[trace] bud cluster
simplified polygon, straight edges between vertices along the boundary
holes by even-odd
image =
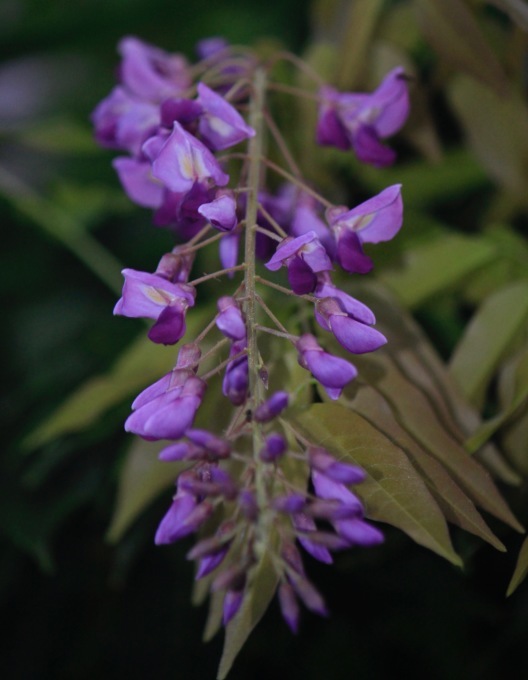
[[[401,185],[395,185],[353,208],[333,205],[304,182],[288,150],[283,154],[290,168],[284,170],[262,154],[266,125],[282,150],[287,147],[265,103],[272,67],[216,38],[199,43],[200,62],[192,67],[182,55],[168,53],[130,37],[121,41],[120,83],[92,114],[99,143],[128,153],[113,162],[126,194],[138,205],[154,209],[154,224],[171,229],[177,242],[172,251],[163,255],[154,273],[125,269],[123,291],[113,313],[154,320],[147,336],[155,343],[174,344],[186,336],[186,313],[195,305],[199,283],[225,276],[227,288],[217,300],[217,313],[199,336],[181,346],[173,370],[138,395],[124,429],[148,440],[168,440],[158,457],[163,461],[185,461],[188,466],[177,478],[175,496],[155,535],[156,544],[168,544],[197,531],[201,535],[187,557],[197,561],[197,578],[209,578],[211,592],[224,592],[224,624],[233,619],[252,583],[253,568],[266,552],[277,574],[279,603],[285,620],[294,632],[298,628],[299,601],[316,613],[327,614],[323,599],[307,578],[297,544],[319,561],[331,563],[333,551],[379,543],[383,535],[365,521],[362,503],[348,487],[363,482],[364,472],[306,439],[287,421],[288,410],[296,399],[282,389],[267,396],[269,370],[258,351],[261,332],[295,348],[299,363],[334,400],[358,373],[352,362],[327,352],[318,342],[324,330],[353,355],[373,351],[386,343],[369,308],[333,284],[332,273],[337,266],[350,273],[366,274],[373,266],[362,245],[390,240],[402,226]],[[380,140],[400,129],[408,113],[407,85],[401,69],[393,70],[373,94],[338,93],[327,85],[321,89],[317,139],[321,143],[354,150],[360,159],[378,166],[392,161],[394,154]],[[225,427],[218,434],[193,426],[211,377],[221,372],[226,408]],[[295,318],[287,329],[267,303],[263,291],[271,289],[313,309],[313,319],[300,327]],[[193,279],[196,253],[216,243],[221,269]],[[264,183],[264,167],[289,180],[275,192],[268,191]],[[248,152],[227,150],[246,141]],[[270,280],[266,271],[282,278]],[[249,109],[249,122],[241,115]],[[266,317],[274,326],[262,325]]]

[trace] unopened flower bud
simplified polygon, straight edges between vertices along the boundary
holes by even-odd
[[[289,396],[287,392],[283,391],[277,391],[269,399],[259,405],[255,410],[253,417],[255,421],[263,423],[271,420],[279,415],[288,406],[289,400]]]

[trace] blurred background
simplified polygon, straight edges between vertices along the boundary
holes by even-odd
[[[365,192],[401,179],[409,209],[409,236],[386,255],[387,277],[407,244],[422,248],[446,231],[502,244],[500,267],[497,252],[468,263],[461,257],[461,273],[424,291],[393,277],[394,287],[422,325],[438,352],[448,360],[474,310],[498,287],[527,276],[526,172],[528,167],[526,102],[526,12],[524,3],[365,1],[268,0],[262,7],[240,0],[205,1],[117,0],[0,0],[0,202],[2,238],[0,269],[3,314],[2,391],[0,399],[3,439],[0,476],[0,596],[4,629],[0,643],[0,676],[7,679],[164,678],[201,679],[215,677],[223,636],[203,645],[201,638],[207,611],[190,605],[193,566],[185,560],[188,541],[165,549],[154,548],[152,536],[167,504],[167,492],[149,505],[116,545],[105,540],[115,504],[119,475],[130,441],[121,429],[133,394],[109,400],[109,407],[74,432],[42,433],[41,426],[80,384],[107,372],[143,328],[140,322],[111,316],[119,291],[121,265],[148,270],[172,244],[167,232],[150,228],[150,215],[125,199],[110,164],[113,154],[98,148],[92,140],[89,114],[115,83],[117,41],[127,33],[193,59],[196,41],[216,34],[238,44],[282,47],[303,54],[344,88],[372,87],[393,63],[401,61],[415,78],[413,119],[396,142],[398,165],[381,175],[326,153],[326,183],[358,181]],[[299,637],[291,637],[274,603],[235,663],[231,678],[343,679],[348,678],[497,678],[527,667],[528,589],[521,587],[510,600],[504,597],[522,538],[492,524],[509,549],[507,556],[455,532],[454,543],[467,562],[462,572],[389,527],[384,547],[340,556],[332,569],[308,562],[308,570],[327,598],[332,615],[328,622],[306,614]],[[505,492],[521,521],[528,517],[524,484]],[[509,87],[516,93],[507,112],[497,107]],[[494,415],[493,375],[483,413]],[[449,4],[459,22],[453,31],[441,8]],[[467,18],[461,4],[475,23],[462,36],[456,32]],[[505,225],[490,236],[489,223]],[[75,417],[83,424],[82,402]]]

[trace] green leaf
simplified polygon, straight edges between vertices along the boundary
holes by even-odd
[[[417,307],[435,294],[452,288],[469,274],[493,261],[496,248],[483,238],[463,236],[451,233],[447,233],[433,241],[416,246],[404,252],[402,265],[397,269],[385,270],[379,278],[394,291],[402,303],[411,308]]]
[[[382,351],[378,350],[375,357],[369,357],[367,361],[356,357],[355,362],[364,378],[376,389],[380,392],[389,403],[397,419],[422,447],[441,462],[475,504],[521,532],[522,528],[513,515],[485,469],[466,453],[463,447],[443,425],[430,402],[418,388],[409,382],[395,366],[389,364],[381,358]]]
[[[379,393],[367,386],[362,386],[354,399],[349,402],[352,409],[363,417],[404,451],[421,474],[425,483],[442,510],[448,521],[485,540],[499,550],[504,551],[504,546],[493,534],[476,509],[473,503],[440,463],[427,453],[397,421],[388,403]]]
[[[271,557],[276,551],[275,545],[280,540],[275,530],[270,537],[270,544],[269,549],[264,550],[260,556],[257,565],[253,568],[240,610],[227,626],[222,657],[220,663],[217,680],[224,680],[229,672],[237,656],[247,639],[266,611],[275,593],[278,582],[278,576]]]
[[[501,401],[503,406],[500,412],[493,418],[483,423],[465,444],[466,449],[471,453],[481,447],[493,434],[513,417],[528,401],[528,349],[525,349],[512,365],[508,366],[508,370],[504,370],[500,376],[499,393],[503,393]],[[509,394],[504,394],[507,388]],[[504,386],[507,380],[508,386]],[[502,383],[502,391],[500,389]]]
[[[437,354],[434,348],[418,325],[407,311],[399,306],[396,300],[379,284],[371,282],[367,285],[356,286],[352,292],[376,311],[379,329],[385,334],[389,341],[382,351],[375,354],[373,360],[383,364],[385,372],[389,375],[393,369],[406,381],[398,389],[405,390],[406,383],[410,383],[411,397],[408,404],[412,404],[412,397],[418,394],[429,403],[439,424],[461,445],[465,442],[468,436],[482,423],[478,411],[469,403]],[[489,470],[503,481],[510,484],[520,484],[520,476],[506,463],[494,445],[488,444],[475,455]],[[366,362],[368,368],[369,356],[363,356],[358,360]],[[405,414],[399,420],[404,425]],[[437,422],[433,421],[432,427],[437,427]]]
[[[472,12],[462,0],[415,0],[415,7],[418,21],[429,41],[442,58],[455,69],[459,69],[475,77],[493,88],[500,93],[504,92],[506,83],[506,77],[501,65],[484,36]]]
[[[483,403],[487,387],[503,357],[510,350],[522,331],[526,328],[526,322],[528,318],[528,282],[520,282],[501,289],[483,303],[471,320],[451,359],[449,369],[465,395],[472,403],[479,405]]]
[[[178,349],[174,347],[155,344],[142,334],[125,350],[108,373],[91,379],[79,388],[41,425],[31,432],[23,443],[24,449],[32,449],[68,433],[79,432],[91,425],[103,414],[113,407],[119,404],[168,372],[174,365]],[[190,310],[188,317],[186,338],[195,337],[200,330],[214,314],[210,306]]]
[[[353,489],[364,503],[367,516],[373,520],[386,522],[401,529],[418,543],[432,550],[457,566],[463,563],[453,549],[444,517],[436,502],[400,447],[395,444],[360,415],[338,404],[316,404],[296,418],[296,423],[310,440],[329,449],[340,459],[360,466],[366,471],[367,480]]]
[[[441,161],[433,164],[419,161],[382,169],[374,168],[365,164],[359,164],[357,169],[363,183],[373,192],[379,192],[389,185],[400,182],[403,186],[405,208],[423,208],[453,200],[465,196],[470,192],[484,188],[489,184],[485,172],[470,152],[464,149],[455,149],[444,153]]]
[[[52,153],[71,153],[76,155],[99,154],[98,146],[94,140],[92,130],[86,125],[81,125],[75,121],[62,118],[45,121],[38,125],[34,125],[28,130],[23,130],[16,136],[20,142],[41,152]]]
[[[384,4],[384,0],[358,0],[349,4],[344,29],[342,33],[339,68],[337,84],[340,90],[353,90],[362,84],[367,52],[369,47]]]
[[[490,177],[512,193],[525,199],[528,155],[528,118],[526,104],[518,94],[499,95],[470,78],[459,76],[448,85],[447,94],[456,113],[460,119],[469,137],[469,143],[473,151]]]
[[[33,449],[63,435],[81,431],[95,422],[101,415],[128,397],[146,386],[149,382],[159,378],[175,364],[175,348],[156,345],[142,335],[130,346],[125,351],[108,374],[92,378],[74,392],[45,422],[30,433],[23,443],[24,449]]]
[[[507,590],[506,596],[512,595],[513,593],[524,580],[528,573],[528,538],[526,538],[521,547],[515,569]]]
[[[111,544],[119,541],[135,519],[165,489],[174,484],[179,473],[188,466],[188,463],[167,463],[158,461],[158,453],[166,446],[166,442],[147,442],[136,437],[128,452],[120,477],[116,504],[110,525],[107,534],[107,539]]]

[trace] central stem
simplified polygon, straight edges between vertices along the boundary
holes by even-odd
[[[257,227],[258,195],[260,186],[261,176],[264,124],[264,109],[266,85],[266,72],[262,69],[256,69],[254,76],[253,93],[250,104],[250,113],[249,122],[255,131],[255,136],[250,139],[248,150],[249,160],[245,239],[245,292],[246,300],[244,309],[247,327],[248,367],[250,406],[253,410],[263,401],[263,386],[259,373],[261,367],[257,339],[258,327],[257,323],[256,276],[256,255],[255,251]],[[268,495],[264,465],[259,458],[259,452],[263,444],[263,439],[260,424],[253,421],[253,452],[257,503],[261,510],[259,528],[255,548],[256,553],[265,551],[268,524],[266,511]]]
[[[250,105],[250,124],[255,131],[255,135],[250,139],[248,151],[249,159],[247,205],[246,209],[245,252],[245,292],[246,296],[245,311],[247,326],[249,377],[249,391],[253,409],[262,399],[262,385],[259,375],[259,356],[257,340],[257,326],[256,313],[257,309],[255,283],[256,277],[255,262],[256,258],[255,253],[258,203],[258,195],[260,184],[264,121],[263,112],[266,84],[266,74],[264,70],[257,69],[254,76],[254,83],[253,94]]]

